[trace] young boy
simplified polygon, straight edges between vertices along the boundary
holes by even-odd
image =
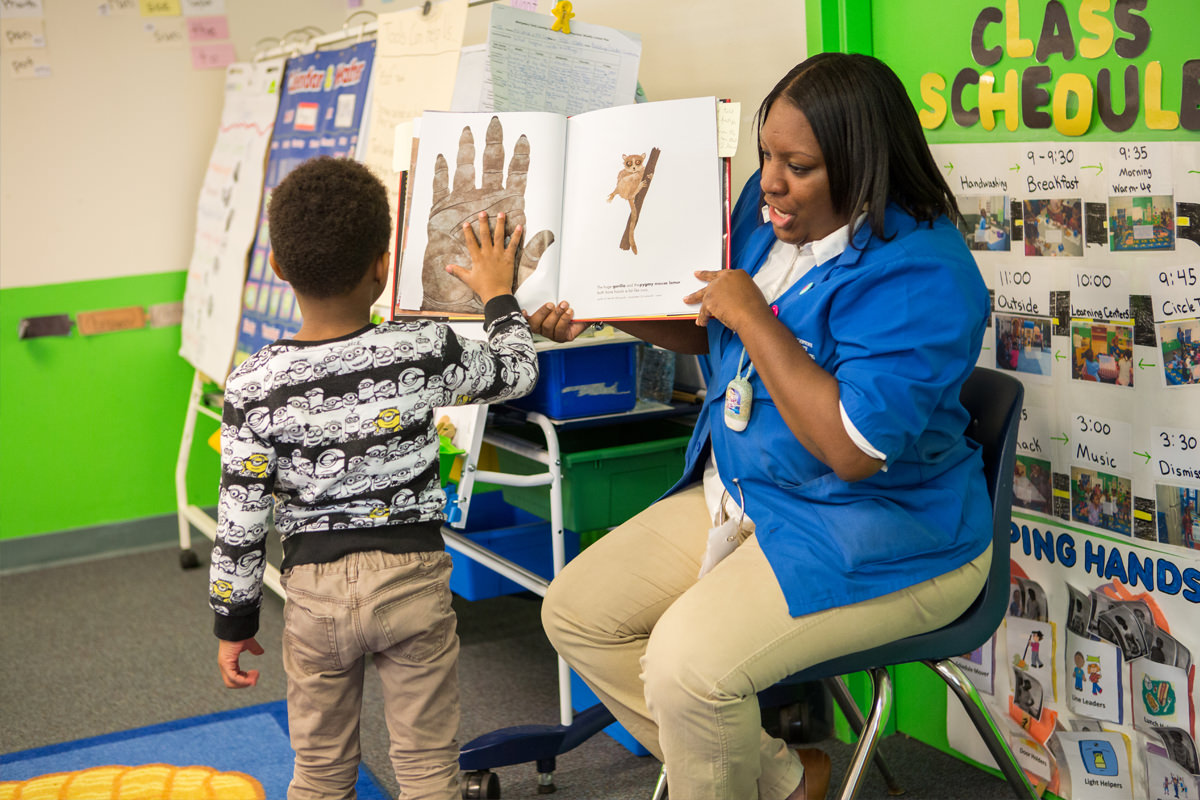
[[[372,653],[382,681],[393,765],[404,798],[458,798],[458,640],[448,581],[452,562],[440,535],[445,497],[439,481],[438,439],[432,414],[437,407],[511,399],[530,392],[538,376],[530,330],[511,292],[518,227],[506,249],[502,213],[492,233],[485,213],[478,218],[478,238],[468,222],[462,227],[473,265],[447,268],[481,297],[488,343],[459,338],[447,325],[431,321],[370,324],[370,308],[386,286],[391,225],[385,187],[363,166],[350,160],[318,158],[297,166],[273,192],[268,209],[272,269],[292,285],[304,319],[296,337],[266,346],[235,369],[227,381],[221,435],[222,471],[217,534],[212,556],[210,589],[223,681],[231,688],[254,686],[259,672],[240,669],[239,654],[264,652],[256,641],[265,559],[265,539],[272,512],[283,543],[282,582],[286,591],[283,649],[291,743],[297,755],[288,800],[353,797],[360,755],[358,734],[365,656]]]

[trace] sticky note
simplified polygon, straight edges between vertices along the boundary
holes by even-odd
[[[235,46],[227,41],[219,43],[214,43],[193,45],[191,49],[192,53],[192,65],[194,69],[202,69],[223,68],[236,61],[236,53]]]
[[[189,42],[198,42],[229,39],[229,28],[227,18],[223,16],[207,16],[203,17],[190,17],[186,19],[186,24]]]
[[[718,141],[718,157],[733,157],[737,151],[741,117],[739,102],[717,103]]]

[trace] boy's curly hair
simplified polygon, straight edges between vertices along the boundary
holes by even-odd
[[[385,187],[367,167],[351,159],[318,157],[303,163],[286,176],[272,192],[268,207],[268,221],[271,244],[279,269],[296,292],[310,297],[323,298],[347,294],[360,282],[372,264],[388,250],[391,236],[391,219]]]

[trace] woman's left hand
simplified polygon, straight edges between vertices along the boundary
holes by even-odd
[[[683,298],[684,302],[690,304],[700,303],[696,324],[705,327],[710,319],[714,318],[735,332],[748,320],[757,315],[770,313],[769,306],[763,294],[748,273],[741,269],[697,270],[694,275],[708,285]]]

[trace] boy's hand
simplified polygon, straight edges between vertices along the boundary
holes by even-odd
[[[463,235],[472,264],[470,269],[454,264],[447,264],[446,271],[458,278],[475,292],[484,306],[494,297],[512,293],[515,256],[521,235],[521,225],[515,228],[508,247],[504,246],[505,230],[505,216],[503,212],[497,215],[497,223],[493,232],[486,212],[479,212],[479,237],[468,222],[463,224]]]
[[[256,655],[261,655],[265,652],[253,637],[242,641],[230,641],[220,640],[219,645],[218,662],[223,681],[228,688],[246,688],[256,685],[259,677],[259,670],[242,671],[239,664],[239,656],[244,650]]]
[[[574,311],[565,300],[557,305],[550,303],[545,303],[531,314],[526,313],[526,317],[533,333],[540,335],[557,342],[571,342],[591,325],[586,322],[575,322],[573,318]]]

